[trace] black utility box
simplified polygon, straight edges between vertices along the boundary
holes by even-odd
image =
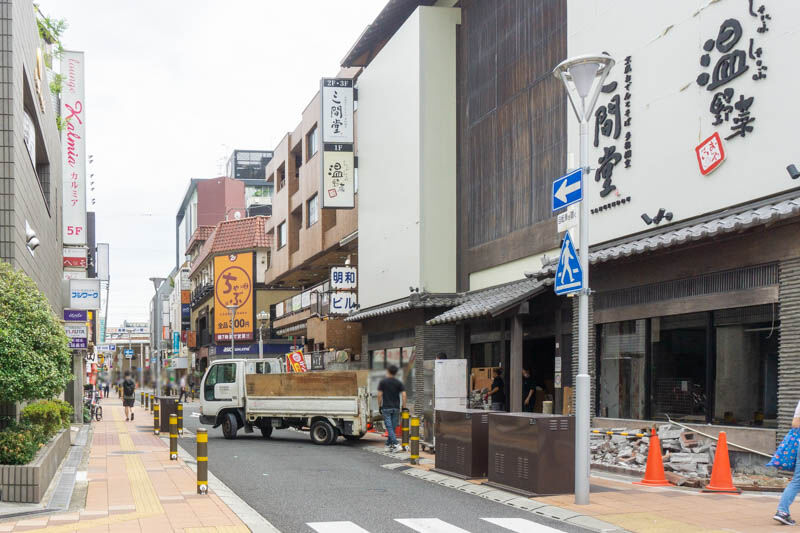
[[[469,409],[459,410],[436,410],[435,470],[463,478],[485,478],[487,473],[489,412],[484,410]]]
[[[511,413],[493,412],[489,415],[488,462],[488,484],[528,496],[539,495],[565,494],[574,492],[575,428],[575,417],[532,413]]]
[[[169,415],[173,414],[177,415],[177,397],[173,396],[161,396],[157,398],[159,404],[160,430],[161,433],[169,434]]]

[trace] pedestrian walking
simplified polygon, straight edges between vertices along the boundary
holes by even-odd
[[[386,448],[390,451],[396,451],[400,448],[396,436],[396,429],[399,423],[401,408],[406,409],[407,393],[402,382],[396,378],[398,367],[394,365],[390,365],[386,370],[386,376],[380,382],[378,386],[378,399],[379,411],[383,416],[387,434]]]
[[[795,522],[790,515],[789,508],[800,491],[800,446],[797,446],[798,433],[800,426],[800,402],[797,403],[792,422],[792,429],[782,445],[787,444],[787,439],[794,438],[793,446],[797,448],[795,455],[796,459],[793,477],[782,493],[778,506],[777,511],[773,517],[777,521],[785,525],[795,525]]]
[[[532,375],[528,369],[523,368],[522,373],[523,406],[522,408],[523,412],[533,412],[534,402],[535,386]]]
[[[180,384],[180,389],[178,402],[188,399],[187,384],[186,376],[184,374],[180,379],[179,386]]]
[[[107,398],[109,397],[110,389],[110,384],[108,380],[107,380],[103,382],[104,390],[104,397]]]
[[[122,384],[123,396],[123,404],[125,411],[126,421],[134,419],[133,409],[135,401],[135,391],[136,385],[129,372],[125,372],[125,377]]]
[[[502,368],[495,368],[493,371],[494,378],[492,382],[490,390],[488,394],[491,404],[491,410],[496,411],[503,411],[505,402],[505,390],[504,381],[502,377]]]

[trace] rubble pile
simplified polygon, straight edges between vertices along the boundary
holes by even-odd
[[[708,441],[695,433],[670,424],[660,425],[657,431],[662,448],[664,469],[673,483],[684,485],[694,485],[693,481],[701,482],[709,477],[716,449],[714,441]],[[639,429],[615,428],[599,430],[604,432],[611,431],[611,435],[603,433],[592,433],[590,443],[592,464],[606,466],[612,469],[634,474],[644,473],[648,455],[650,436],[639,437],[630,435],[640,434],[649,435],[650,429]],[[629,433],[628,437],[619,433]],[[676,475],[668,475],[672,471]]]

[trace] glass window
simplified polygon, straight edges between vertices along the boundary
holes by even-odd
[[[214,386],[217,382],[217,374],[218,366],[214,366],[209,370],[204,386],[204,396],[207,401],[214,401]]]
[[[401,365],[401,348],[392,348],[386,350],[386,363],[387,367],[390,365],[398,366],[398,369]]]
[[[415,351],[415,346],[406,347],[402,348],[402,364],[404,367],[411,363],[413,359]]]
[[[646,319],[611,323],[600,326],[601,333],[600,348],[600,416],[616,418],[629,418],[640,419],[645,418],[645,402],[646,398],[645,375],[646,335]]]
[[[315,155],[318,149],[317,144],[317,130],[316,126],[308,133],[306,141],[307,149],[307,155],[306,160],[308,160]]]
[[[287,232],[286,221],[279,223],[277,232],[278,234],[278,248],[281,248],[287,244]]]
[[[381,369],[385,368],[385,354],[384,350],[373,350],[371,357],[371,369]]]
[[[317,222],[318,222],[319,218],[318,200],[318,196],[316,193],[307,203],[307,209],[308,227],[310,227]]]

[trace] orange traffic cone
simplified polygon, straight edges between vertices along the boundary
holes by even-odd
[[[634,482],[634,484],[648,486],[670,486],[671,484],[666,480],[662,458],[662,452],[659,440],[654,428],[651,431],[651,435],[649,443],[648,460],[647,458],[645,477],[639,482]]]
[[[740,494],[741,490],[736,488],[733,484],[729,458],[726,433],[722,430],[720,433],[714,460],[710,482],[702,491],[705,492]]]

